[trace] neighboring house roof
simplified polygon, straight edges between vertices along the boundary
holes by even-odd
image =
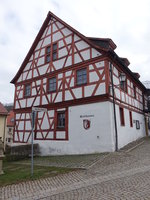
[[[11,111],[8,113],[7,122],[7,126],[14,126],[14,113],[15,112]]]
[[[0,103],[0,115],[7,115],[8,113],[8,112],[1,102]]]
[[[9,111],[13,110],[14,105],[12,104],[14,103],[8,103],[10,104],[5,104],[5,107],[8,112],[11,112]]]
[[[21,74],[29,60],[32,55],[33,52],[36,47],[46,28],[51,18],[54,18],[65,26],[72,31],[86,42],[92,47],[104,55],[108,56],[112,61],[115,61],[120,64],[121,68],[123,68],[126,72],[130,74],[135,81],[146,91],[146,89],[145,87],[140,81],[137,77],[128,67],[128,66],[130,63],[127,58],[122,58],[117,55],[114,51],[115,48],[117,47],[115,43],[109,38],[101,38],[87,37],[82,34],[69,25],[65,22],[59,18],[51,12],[48,12],[47,16],[42,26],[33,43],[28,53],[18,71],[14,78],[11,81],[14,85]]]

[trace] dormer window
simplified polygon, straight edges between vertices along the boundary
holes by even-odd
[[[45,62],[48,63],[51,61],[53,61],[57,59],[57,43],[53,43],[52,45],[46,47],[45,52],[46,56],[45,57]]]

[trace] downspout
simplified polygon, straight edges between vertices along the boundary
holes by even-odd
[[[118,151],[118,136],[117,125],[116,112],[115,101],[114,90],[113,75],[112,68],[112,64],[110,61],[110,70],[111,78],[112,90],[113,104],[113,108],[114,118],[115,132],[115,151]]]
[[[142,93],[143,107],[143,111],[145,124],[145,133],[147,137],[148,135],[148,129],[147,116],[145,110],[145,95],[146,94]]]

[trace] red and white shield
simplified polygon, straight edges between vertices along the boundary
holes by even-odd
[[[90,128],[91,122],[90,120],[86,119],[83,120],[83,126],[85,130],[86,128],[86,130]]]

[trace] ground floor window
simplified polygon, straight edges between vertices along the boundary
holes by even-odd
[[[125,126],[124,114],[124,110],[121,106],[119,109],[120,113],[120,122],[121,126]]]
[[[130,127],[133,127],[132,114],[132,113],[133,112],[129,111],[130,124]]]
[[[57,117],[57,128],[65,128],[65,120],[66,122],[65,117],[65,112],[58,112]]]

